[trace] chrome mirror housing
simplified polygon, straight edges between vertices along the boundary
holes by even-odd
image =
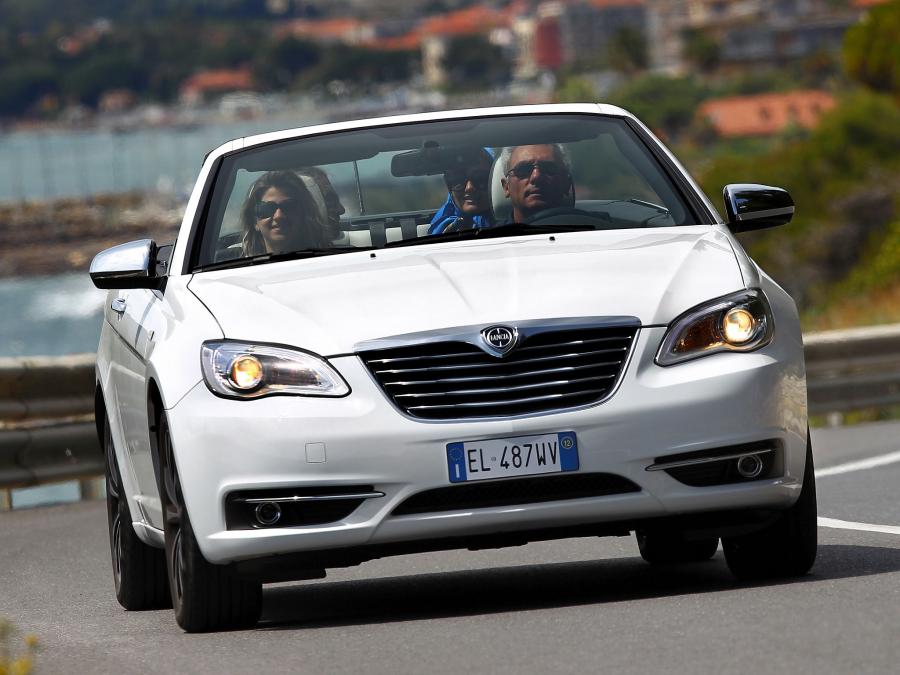
[[[143,239],[115,246],[100,252],[93,258],[89,273],[95,287],[102,289],[153,288],[157,286],[158,280],[155,275],[155,267],[156,245],[151,239]]]
[[[781,188],[755,184],[729,184],[724,187],[723,193],[729,228],[734,232],[743,232],[777,226],[790,222],[794,213],[794,202],[787,191]]]

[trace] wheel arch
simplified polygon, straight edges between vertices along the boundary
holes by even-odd
[[[151,459],[157,486],[161,494],[161,477],[158,436],[159,423],[165,410],[165,407],[160,389],[155,377],[148,377],[147,388],[147,416],[149,428],[149,439]]]
[[[100,382],[98,380],[95,387],[94,406],[95,427],[97,434],[100,451],[104,453],[104,441],[103,436],[107,413],[105,399]]]

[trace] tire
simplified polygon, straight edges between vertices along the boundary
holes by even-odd
[[[806,462],[801,493],[794,505],[780,515],[776,521],[763,530],[746,535],[722,539],[726,561],[731,571],[738,579],[747,580],[801,576],[809,571],[815,560],[817,548],[817,511],[815,478],[812,452],[808,434]]]
[[[708,560],[714,556],[718,548],[719,541],[717,537],[707,538],[696,540],[685,540],[681,533],[656,532],[639,530],[635,533],[641,556],[646,562],[655,565],[700,562]]]
[[[257,581],[239,577],[229,565],[210,564],[203,556],[198,545],[184,501],[167,422],[163,416],[159,425],[159,448],[161,463],[161,494],[165,520],[165,556],[172,602],[178,625],[187,632],[198,632],[253,627],[261,616],[262,584]]]
[[[164,551],[146,544],[139,539],[132,526],[132,519],[122,482],[108,419],[104,421],[103,444],[106,462],[106,493],[110,548],[116,596],[121,606],[128,610],[145,610],[171,607]]]

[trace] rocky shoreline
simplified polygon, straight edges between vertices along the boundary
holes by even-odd
[[[0,205],[0,278],[63,274],[69,272],[86,272],[94,255],[105,248],[136,239],[150,238],[159,243],[174,242],[186,204],[168,195],[135,192],[122,194],[100,195],[89,198],[60,199],[49,202],[32,202]]]

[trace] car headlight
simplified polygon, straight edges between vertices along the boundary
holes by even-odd
[[[760,289],[750,289],[712,300],[692,308],[674,320],[665,335],[656,357],[657,364],[664,366],[673,365],[694,358],[724,351],[752,351],[769,343],[772,338],[774,323],[769,303]]]
[[[214,393],[231,398],[255,398],[276,394],[339,397],[348,394],[350,389],[340,375],[322,358],[312,354],[293,349],[262,344],[218,340],[203,342],[201,349],[202,370],[207,385]]]

